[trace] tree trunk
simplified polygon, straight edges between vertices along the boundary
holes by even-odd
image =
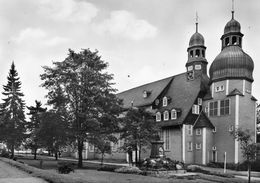
[[[58,153],[59,152],[55,151],[55,160],[58,160]]]
[[[248,183],[252,182],[251,181],[251,162],[248,162]]]
[[[35,148],[34,151],[34,160],[36,160],[37,152],[37,148]]]
[[[141,162],[141,144],[139,147],[139,160],[137,161]]]
[[[83,162],[82,156],[83,146],[83,142],[80,140],[78,140],[78,168],[82,168],[83,163],[82,160]]]
[[[135,157],[135,165],[137,166],[138,159],[137,155],[138,157],[138,149],[136,144]]]
[[[14,142],[11,146],[11,157],[13,160],[14,156]]]
[[[105,153],[102,153],[101,160],[101,166],[103,166],[104,154]]]

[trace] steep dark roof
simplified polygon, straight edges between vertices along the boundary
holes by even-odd
[[[171,99],[171,101],[168,106],[159,108],[159,111],[164,112],[165,110],[169,110],[169,113],[172,108],[177,108],[181,109],[181,114],[177,119],[173,120],[163,121],[158,124],[161,126],[170,126],[181,125],[184,121],[185,119],[192,107],[202,89],[206,89],[204,85],[206,85],[207,79],[202,77],[203,78],[198,78],[192,81],[188,81],[186,75],[186,73],[182,73],[182,74],[174,76],[173,81],[172,81],[166,94],[167,97],[168,95]]]
[[[166,87],[166,86],[172,81],[173,77],[169,77],[167,78],[150,83],[140,86],[131,89],[117,94],[117,96],[118,98],[123,99],[123,106],[124,108],[128,108],[132,106],[131,102],[132,103],[133,101],[133,106],[138,107],[142,106],[151,105],[154,101]],[[150,93],[147,98],[144,98],[143,96],[143,92],[145,91],[149,91]]]
[[[213,129],[214,127],[214,126],[204,112],[202,111],[196,120],[193,125],[194,125],[194,128],[200,128],[207,127]]]

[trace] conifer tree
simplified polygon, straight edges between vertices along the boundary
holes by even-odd
[[[28,147],[33,150],[34,154],[34,159],[36,159],[37,150],[40,146],[39,141],[40,140],[38,134],[38,133],[40,126],[40,114],[44,112],[46,112],[47,108],[43,108],[41,102],[36,100],[35,102],[35,106],[26,107],[29,111],[28,115],[31,115],[30,121],[28,123],[27,127],[29,131],[30,132],[29,137],[26,142],[27,147]]]
[[[18,72],[16,71],[14,63],[12,63],[11,68],[9,71],[9,74],[7,78],[7,84],[3,86],[4,91],[2,93],[5,97],[2,104],[1,105],[1,109],[0,113],[1,117],[1,141],[2,141],[7,144],[7,146],[11,151],[12,155],[10,156],[14,157],[14,151],[15,147],[18,147],[22,142],[25,136],[25,130],[26,132],[25,123],[25,117],[24,113],[25,103],[23,99],[21,98],[25,95],[21,92],[21,84],[20,79],[18,76]]]

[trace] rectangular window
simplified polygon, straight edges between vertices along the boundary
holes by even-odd
[[[165,96],[164,98],[163,96],[163,107],[167,106],[168,100],[169,99]]]
[[[192,107],[192,114],[199,114],[199,105],[195,105],[195,103]]]
[[[165,131],[165,150],[169,150],[170,148],[170,131],[171,130],[167,129]]]
[[[188,143],[188,151],[192,151],[193,150],[192,143],[190,140]]]
[[[94,152],[94,145],[90,144],[89,145],[89,152]]]
[[[210,102],[209,108],[210,107],[209,111],[209,115],[212,116],[217,116],[218,114],[218,101],[213,101],[215,102]]]
[[[198,105],[202,105],[202,98],[198,98]]]
[[[216,86],[215,88],[215,92],[219,92],[224,91],[224,85],[220,85],[222,86]]]
[[[193,131],[192,125],[188,125],[187,128],[188,126],[188,135],[192,135],[192,131]]]
[[[196,131],[196,135],[201,135],[201,130],[202,132],[201,128],[197,128]]]
[[[161,121],[161,114],[162,113],[158,112],[156,114],[156,121],[159,122]]]
[[[229,102],[230,104],[229,99],[225,99],[227,100],[221,100],[220,103],[220,115],[228,115],[230,111],[229,109],[230,107]]]
[[[119,144],[111,142],[111,150],[114,151],[112,152],[117,151],[118,145]]]
[[[201,149],[201,143],[196,143],[196,149]]]
[[[158,135],[159,133],[159,137],[161,141],[164,141],[164,135],[163,130],[159,130]]]

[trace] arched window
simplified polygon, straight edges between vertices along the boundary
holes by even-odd
[[[202,57],[206,58],[205,57],[205,50],[202,50]]]
[[[164,120],[169,120],[169,112],[168,111],[164,111]]]
[[[168,99],[165,95],[165,97],[163,97],[163,107],[167,106],[168,104]]]
[[[161,121],[161,114],[162,113],[158,112],[156,114],[156,120],[157,122]]]
[[[237,43],[237,38],[238,37],[234,36],[232,38],[232,45],[238,44]]]
[[[177,113],[175,109],[172,109],[171,112],[171,119],[177,119]]]
[[[195,57],[199,57],[200,55],[200,50],[198,49],[196,49],[195,53]]]
[[[190,53],[190,57],[193,57],[193,50],[191,50]]]
[[[229,38],[228,36],[225,40],[225,46],[228,46],[229,44]]]

